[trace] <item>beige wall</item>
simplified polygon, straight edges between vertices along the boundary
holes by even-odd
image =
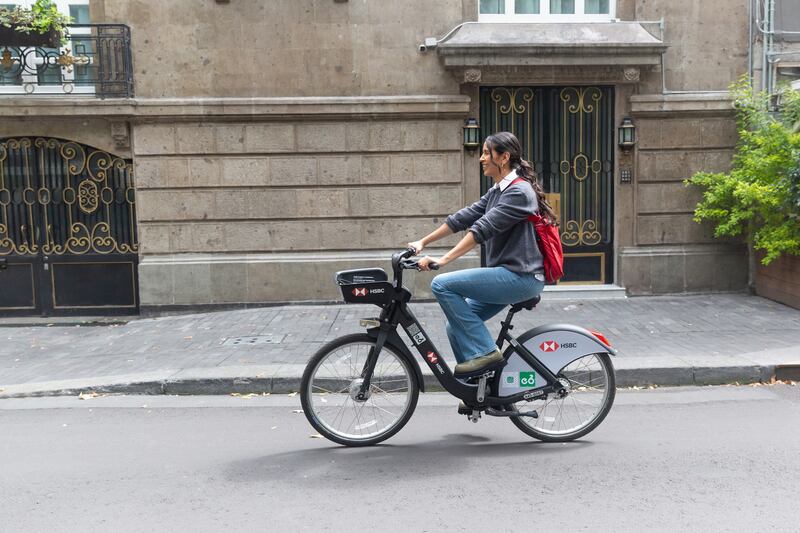
[[[197,303],[227,303],[339,298],[330,276],[335,269],[383,263],[390,252],[428,233],[463,205],[461,142],[461,121],[450,119],[282,121],[278,122],[189,122],[139,125],[133,130],[142,264],[142,305]],[[371,254],[374,258],[362,263],[352,254]],[[453,245],[452,237],[443,244]]]
[[[731,83],[747,72],[748,9],[747,0],[635,0],[635,19],[650,21],[665,20],[664,42],[669,46],[666,56],[666,90],[682,91],[726,90]],[[660,72],[646,78],[640,93],[661,93],[661,77]]]
[[[105,22],[123,23],[131,26],[137,97],[391,95],[416,94],[457,94],[458,87],[454,79],[440,68],[435,54],[420,55],[416,47],[428,36],[441,35],[462,20],[462,0],[411,0],[397,1],[353,0],[340,4],[329,0],[237,0],[221,5],[211,0],[94,0],[93,12]]]
[[[118,147],[111,136],[111,124],[107,119],[93,118],[80,118],[58,117],[34,118],[4,117],[0,122],[0,138],[11,137],[54,137],[87,145],[123,158],[131,158],[130,147]]]

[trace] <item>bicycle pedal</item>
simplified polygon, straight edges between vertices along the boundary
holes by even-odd
[[[468,406],[462,402],[460,402],[458,408],[458,414],[465,415],[471,415],[473,411],[472,407]]]

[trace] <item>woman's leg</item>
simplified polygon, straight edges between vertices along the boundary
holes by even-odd
[[[468,269],[439,275],[434,278],[431,287],[449,322],[448,336],[457,338],[454,348],[457,357],[468,360],[494,352],[496,348],[494,341],[479,314],[488,317],[497,313],[507,305],[531,298],[541,292],[544,284],[533,275],[518,275],[502,267]],[[467,299],[487,304],[495,304],[474,310]]]
[[[484,322],[501,311],[507,306],[504,304],[490,304],[467,298],[466,301],[473,312]],[[456,360],[459,364],[465,361],[464,357],[460,354],[464,353],[464,349],[461,344],[458,333],[448,321],[446,324],[446,332]]]

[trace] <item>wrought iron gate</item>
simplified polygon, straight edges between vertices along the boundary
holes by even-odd
[[[81,144],[52,138],[0,138],[0,314],[128,314],[138,312],[137,245],[135,203],[131,162]]]
[[[565,254],[565,276],[560,283],[611,283],[613,279],[613,116],[613,87],[482,87],[480,97],[480,121],[482,138],[498,131],[511,131],[521,140],[524,158],[531,160],[552,205],[560,215],[560,232]],[[482,193],[491,186],[491,178],[482,175]]]

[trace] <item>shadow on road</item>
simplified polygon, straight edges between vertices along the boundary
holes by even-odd
[[[232,481],[244,482],[279,481],[283,479],[292,483],[307,479],[317,484],[322,483],[339,484],[345,481],[356,479],[361,486],[380,485],[388,482],[423,476],[461,476],[467,471],[486,472],[487,461],[525,456],[537,462],[550,455],[576,452],[593,444],[588,441],[576,441],[568,443],[548,443],[532,440],[520,442],[495,442],[484,436],[460,433],[446,434],[440,439],[410,444],[383,444],[369,447],[355,448],[342,447],[332,443],[326,447],[279,453],[231,463],[227,470],[227,477]]]

